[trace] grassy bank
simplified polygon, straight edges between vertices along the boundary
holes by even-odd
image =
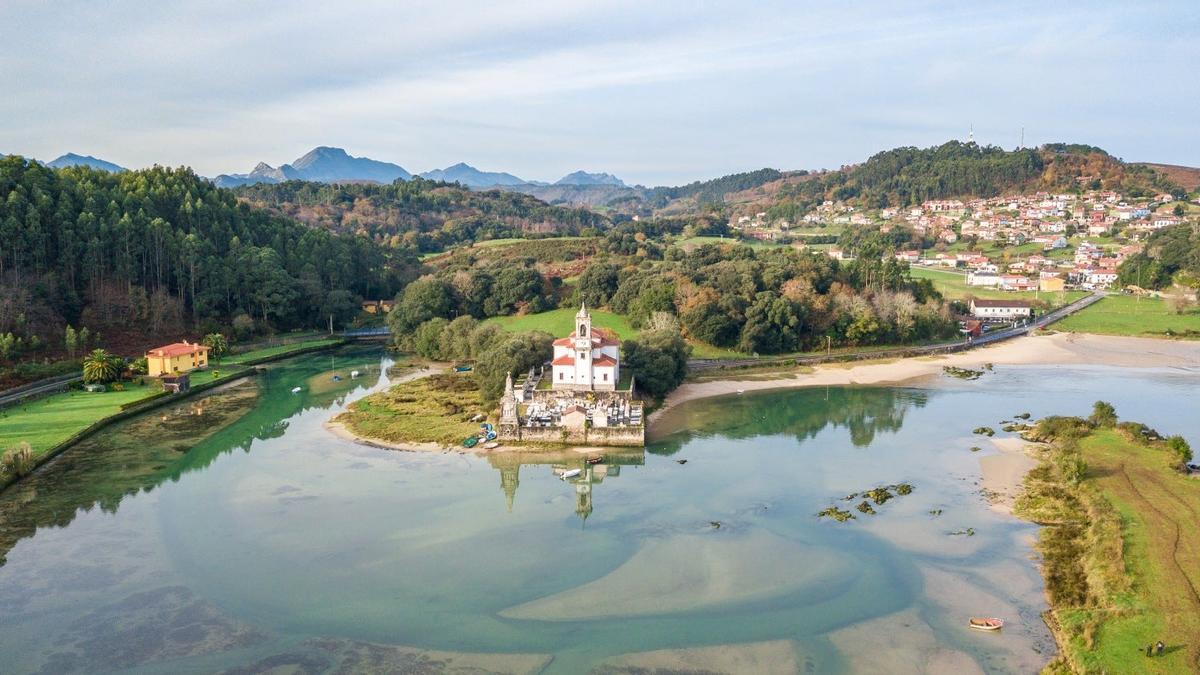
[[[0,451],[24,442],[30,444],[35,464],[39,464],[60,452],[79,439],[80,434],[110,419],[162,397],[162,389],[148,379],[147,384],[121,383],[122,391],[91,392],[70,390],[30,400],[24,403],[0,410]],[[290,357],[298,354],[343,344],[342,339],[320,339],[254,350],[230,357],[206,370],[193,372],[190,377],[192,390],[203,390],[246,375],[251,370],[249,366]],[[0,486],[6,485],[11,478],[0,471]]]
[[[1200,338],[1200,309],[1192,309],[1182,314],[1175,313],[1166,300],[1159,298],[1142,297],[1123,295],[1112,295],[1053,325],[1056,330],[1125,336],[1151,336],[1166,337],[1183,336]]]
[[[1053,441],[1042,453],[1038,466],[1027,476],[1024,491],[1016,505],[1016,514],[1044,525],[1038,541],[1050,604],[1047,620],[1059,642],[1061,653],[1048,672],[1138,672],[1161,673],[1196,672],[1200,655],[1200,595],[1200,535],[1194,526],[1200,511],[1200,483],[1171,468],[1178,459],[1159,441],[1147,441],[1132,427],[1125,429],[1091,429],[1080,419],[1062,426],[1074,431],[1046,433],[1046,420],[1038,424],[1039,436]],[[1145,657],[1145,646],[1160,640],[1168,645],[1163,657]]]
[[[479,432],[479,423],[469,421],[484,410],[478,388],[473,378],[466,374],[440,373],[406,382],[359,400],[350,405],[349,410],[334,419],[356,436],[392,443],[434,443],[446,445],[458,445],[467,437]]]
[[[318,338],[305,341],[262,348],[227,356],[222,361],[222,365],[248,365],[265,362],[303,352],[340,345],[346,341],[341,338]]]

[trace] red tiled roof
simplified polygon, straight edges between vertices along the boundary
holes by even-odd
[[[203,352],[207,352],[209,348],[203,345],[184,343],[175,343],[150,350],[149,349],[147,356],[166,357],[174,357],[188,355]]]
[[[614,366],[618,363],[611,357],[607,355],[603,355],[593,360],[593,366]]]
[[[568,355],[564,355],[553,360],[551,365],[558,365],[567,366],[574,365],[575,361],[574,358]]]

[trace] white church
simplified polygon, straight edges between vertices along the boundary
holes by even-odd
[[[553,342],[552,385],[554,389],[596,391],[614,391],[619,381],[620,341],[605,329],[592,327],[591,315],[583,304],[575,319],[575,331],[569,336]]]

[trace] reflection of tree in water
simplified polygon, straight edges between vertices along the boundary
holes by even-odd
[[[76,445],[42,469],[0,493],[0,566],[14,545],[43,527],[66,527],[78,513],[98,507],[105,513],[115,513],[124,497],[150,491],[167,480],[177,481],[187,472],[207,467],[223,454],[238,449],[249,452],[254,441],[283,437],[291,417],[313,408],[328,408],[337,401],[344,401],[349,389],[376,384],[381,374],[377,366],[357,380],[346,379],[336,388],[313,395],[291,395],[290,389],[313,375],[315,368],[328,368],[327,356],[286,362],[244,383],[151,412],[117,424]],[[269,393],[259,397],[259,384]]]
[[[808,389],[701,400],[685,404],[675,411],[681,430],[647,448],[652,454],[671,455],[678,451],[688,439],[695,436],[716,435],[737,439],[768,435],[790,435],[802,440],[813,438],[828,426],[847,429],[852,443],[861,448],[872,443],[878,433],[899,431],[909,407],[923,407],[929,398],[926,391],[885,388],[857,387],[831,387],[822,389]]]

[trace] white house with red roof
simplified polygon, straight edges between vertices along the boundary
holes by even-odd
[[[593,328],[590,314],[583,304],[575,317],[575,331],[569,336],[553,342],[552,387],[556,389],[602,391],[614,391],[620,378],[620,342],[614,334],[603,328]]]

